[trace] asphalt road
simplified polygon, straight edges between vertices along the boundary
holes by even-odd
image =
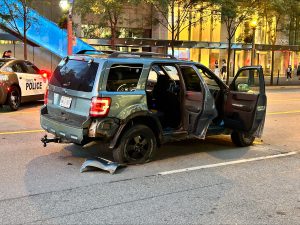
[[[300,102],[300,88],[290,88],[268,90],[268,112],[263,139],[255,141],[255,145],[245,148],[234,147],[227,136],[211,137],[204,141],[185,141],[166,145],[159,149],[155,161],[144,165],[130,166],[120,170],[114,175],[99,171],[93,172],[79,173],[80,166],[90,155],[99,155],[111,159],[110,151],[101,150],[101,146],[93,143],[83,149],[73,144],[51,144],[45,149],[39,141],[43,134],[39,125],[39,104],[26,104],[17,112],[0,111],[0,224],[300,224],[300,144],[299,140]]]

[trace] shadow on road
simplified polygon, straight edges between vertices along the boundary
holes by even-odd
[[[32,102],[22,103],[20,107],[17,112],[22,112],[23,110],[34,109],[43,105],[43,101],[36,101]],[[14,112],[8,107],[10,106],[4,105],[1,107],[0,108],[0,113],[9,113]]]
[[[250,147],[243,148],[235,147],[231,141],[230,136],[221,135],[219,136],[209,137],[205,140],[198,140],[196,139],[180,141],[166,144],[161,146],[157,151],[154,161],[161,160],[169,159],[178,157],[182,157],[199,153],[206,153],[214,157],[214,158],[226,160],[233,159],[240,159],[249,151]],[[97,157],[97,156],[113,161],[112,151],[103,145],[96,142],[93,142],[83,147],[72,144],[69,145],[64,149],[71,152],[72,156],[77,157],[85,158],[92,157]]]
[[[233,145],[231,141],[229,136],[215,136],[213,137],[209,137],[205,140],[200,140],[194,139],[171,143],[164,145],[158,150],[155,160],[161,160],[183,156],[191,155],[199,153],[205,153],[218,159],[228,160],[231,159],[238,159],[243,157],[249,150],[249,148],[239,148]]]

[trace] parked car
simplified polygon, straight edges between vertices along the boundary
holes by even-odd
[[[39,100],[43,100],[46,88],[48,81],[49,74],[47,71],[38,69],[35,65],[30,62],[26,60],[10,59],[0,59],[0,105],[8,105],[12,111],[18,110],[20,104],[25,102]]]
[[[115,52],[111,54],[86,54],[69,56],[62,60],[54,72],[50,81],[44,105],[41,110],[41,127],[56,137],[50,140],[45,136],[42,140],[45,145],[50,142],[69,142],[83,145],[96,140],[107,145],[111,149],[115,162],[134,164],[147,162],[152,159],[158,147],[166,142],[194,138],[205,139],[207,135],[229,134],[234,144],[238,146],[248,146],[252,144],[255,138],[262,135],[265,120],[267,99],[265,92],[265,85],[262,67],[258,66],[245,67],[240,69],[229,87],[224,82],[204,65],[195,62],[181,61],[169,56],[151,53],[127,53]]]

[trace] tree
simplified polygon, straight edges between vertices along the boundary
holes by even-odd
[[[288,28],[287,27],[289,38],[289,44],[292,45],[300,45],[300,1],[296,0],[289,0],[289,4],[287,5],[288,9],[287,9],[289,21]]]
[[[158,14],[154,19],[154,22],[160,23],[164,27],[170,32],[171,36],[171,42],[172,54],[174,57],[174,49],[175,41],[179,39],[181,32],[187,28],[191,29],[190,28],[200,22],[204,17],[208,17],[210,14],[205,10],[212,6],[214,1],[208,1],[202,2],[204,1],[190,0],[149,0],[145,1],[152,5]]]
[[[271,86],[273,84],[274,72],[275,54],[274,47],[277,41],[278,34],[280,31],[284,31],[286,26],[283,24],[288,20],[285,20],[287,16],[289,13],[289,7],[292,7],[292,0],[260,0],[259,9],[260,18],[264,21],[264,25],[266,29],[267,33],[266,37],[268,37],[265,41],[271,44],[272,45],[271,68],[271,78],[270,82]]]
[[[75,11],[85,17],[86,16],[92,12],[92,13],[100,19],[97,22],[98,26],[100,27],[104,27],[108,25],[109,25],[111,32],[111,43],[112,49],[115,49],[115,40],[117,37],[118,30],[120,21],[120,19],[124,13],[124,5],[127,4],[134,4],[140,1],[136,0],[97,0],[99,1],[91,0],[78,0],[76,1],[75,2]]]
[[[228,45],[227,56],[227,74],[226,81],[227,85],[229,83],[230,67],[230,63],[232,51],[232,43],[233,39],[235,36],[237,29],[244,21],[252,19],[252,18],[255,8],[257,1],[245,0],[220,0],[218,3],[220,7],[219,11],[221,15],[221,20],[224,24],[226,26],[227,36]]]
[[[14,2],[12,2],[8,0],[2,0],[0,4],[0,8],[5,9],[0,11],[0,22],[2,26],[6,27],[10,30],[14,32],[20,37],[24,44],[24,58],[26,61],[27,57],[27,32],[30,28],[32,24],[32,23],[36,22],[36,19],[30,16],[30,10],[32,10],[28,7],[30,6],[31,0],[22,0]],[[22,26],[18,25],[21,20],[22,22]]]

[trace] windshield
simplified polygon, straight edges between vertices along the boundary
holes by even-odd
[[[81,61],[77,60],[62,60],[61,62],[55,70],[49,84],[56,86],[79,91],[88,92],[92,91],[95,79],[99,64],[94,62]]]
[[[0,69],[1,69],[3,65],[7,63],[7,62],[11,60],[4,59],[0,59]]]

